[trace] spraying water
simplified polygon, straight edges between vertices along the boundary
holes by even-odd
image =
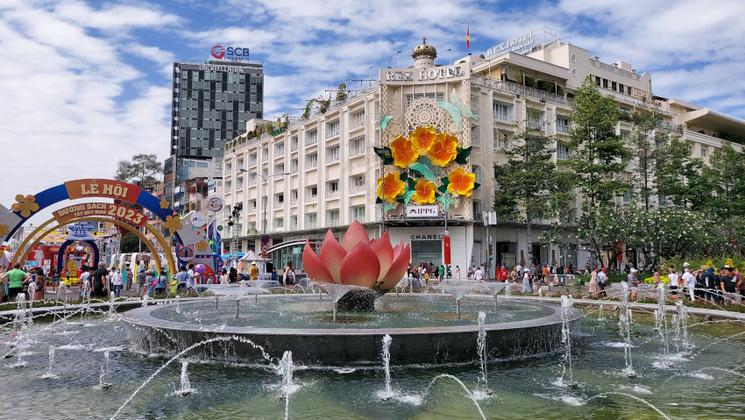
[[[442,379],[450,379],[456,382],[464,391],[471,401],[472,401],[480,416],[484,420],[486,420],[486,417],[476,398],[462,381],[456,377],[450,374],[440,374],[433,379],[426,388],[424,392],[425,396],[428,396],[431,388],[436,382]]]
[[[109,318],[113,318],[114,314],[114,306],[115,292],[111,292],[110,294],[109,305],[109,310],[108,314]]]
[[[679,322],[680,336],[681,345],[684,351],[690,351],[694,347],[689,337],[688,328],[688,310],[681,299],[676,303],[677,317]]]
[[[488,387],[486,367],[486,338],[485,321],[486,315],[482,310],[478,314],[478,320],[479,328],[477,338],[477,351],[479,356],[480,362],[481,372],[481,376],[479,380],[481,382],[481,386],[486,389]]]
[[[54,374],[55,352],[55,347],[50,345],[49,348],[49,360],[48,369],[46,373],[42,376],[42,379],[55,379],[59,377],[55,374]]]
[[[658,308],[655,312],[655,327],[659,332],[662,328],[664,323],[665,317],[665,310],[666,296],[664,287],[664,283],[660,282],[658,285],[657,294],[657,298]]]
[[[29,304],[29,309],[32,309],[36,292],[37,287],[36,283],[32,281],[32,282],[28,284]]]
[[[385,383],[383,392],[378,393],[380,398],[384,400],[390,399],[393,395],[391,384],[390,363],[390,346],[392,342],[392,337],[386,333],[382,340],[382,345],[381,356],[383,361],[383,365],[385,374]]]
[[[180,388],[174,393],[180,396],[186,396],[190,395],[196,391],[191,387],[189,378],[188,373],[188,368],[189,362],[183,359],[181,367],[180,382]]]
[[[604,305],[602,304],[599,305],[598,317],[598,321],[605,321],[603,309],[604,311]]]
[[[278,365],[276,370],[282,377],[281,396],[285,403],[285,408],[284,419],[288,420],[289,416],[289,404],[290,396],[296,388],[293,382],[293,377],[294,365],[291,351],[285,351],[281,360]]]
[[[570,317],[571,309],[573,305],[573,301],[572,297],[565,295],[561,295],[562,341],[565,347],[565,351],[563,359],[564,361],[562,375],[562,382],[564,382],[565,374],[568,374],[568,382],[565,382],[570,386],[574,386],[572,367],[571,342]]]
[[[104,353],[104,362],[100,369],[99,380],[99,389],[109,389],[112,385],[110,381],[110,353],[107,349]]]

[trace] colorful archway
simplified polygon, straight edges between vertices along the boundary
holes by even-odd
[[[89,239],[68,239],[64,242],[63,242],[59,248],[57,256],[57,262],[56,269],[57,273],[61,273],[65,263],[64,258],[66,249],[71,245],[78,243],[84,243],[88,245],[93,251],[93,259],[94,261],[93,266],[97,266],[100,259],[100,255],[98,247],[94,241]]]
[[[81,179],[68,181],[63,184],[45,190],[35,195],[18,195],[10,210],[0,205],[0,236],[5,242],[32,216],[48,206],[67,200],[73,200],[85,198],[108,198],[143,207],[162,220],[169,233],[169,241],[148,223],[148,219],[143,213],[131,208],[114,203],[106,203],[102,202],[77,204],[55,211],[54,217],[46,221],[22,242],[17,251],[25,250],[29,242],[38,243],[44,236],[33,239],[41,230],[55,221],[60,224],[53,229],[75,222],[84,221],[97,221],[110,222],[127,229],[139,236],[151,245],[150,250],[159,266],[157,250],[138,230],[135,226],[142,226],[153,236],[165,252],[171,274],[176,272],[176,264],[170,251],[174,236],[178,240],[178,231],[181,227],[180,217],[171,209],[167,200],[159,198],[136,185],[108,179]]]

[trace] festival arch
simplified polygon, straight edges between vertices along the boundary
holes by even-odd
[[[77,244],[91,248],[93,259],[93,265],[94,267],[98,265],[100,258],[100,252],[94,240],[90,239],[67,239],[61,244],[57,253],[57,259],[56,272],[60,274],[65,266],[65,257],[68,252],[74,252],[74,246],[72,251],[68,251],[68,248]]]
[[[40,225],[22,242],[17,251],[27,249],[29,242],[33,242],[32,247],[49,233],[39,236],[42,230],[54,222],[59,225],[46,230],[51,233],[55,229],[75,222],[88,221],[110,222],[132,232],[147,244],[159,270],[161,265],[157,249],[137,228],[144,227],[156,240],[166,255],[169,270],[172,274],[178,271],[171,250],[174,238],[180,241],[177,231],[182,227],[180,217],[170,207],[166,198],[159,198],[138,186],[133,184],[107,179],[79,179],[66,182],[33,195],[19,194],[9,210],[0,204],[0,236],[6,241],[35,214],[47,207],[63,201],[90,198],[108,198],[139,206],[146,209],[162,221],[169,234],[169,241],[150,224],[146,215],[138,210],[116,203],[97,202],[74,204],[53,212],[53,217]],[[22,252],[15,252],[14,260],[20,256]]]

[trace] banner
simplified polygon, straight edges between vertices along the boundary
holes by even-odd
[[[138,210],[126,207],[121,205],[109,203],[82,203],[57,210],[52,213],[57,221],[62,224],[81,217],[106,216],[112,217],[132,225],[142,227],[148,222],[148,217]]]

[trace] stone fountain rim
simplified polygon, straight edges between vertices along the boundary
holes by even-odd
[[[465,325],[429,327],[391,328],[280,328],[250,327],[252,326],[234,327],[227,326],[221,328],[212,324],[207,328],[175,321],[165,320],[152,316],[153,311],[166,305],[158,305],[133,309],[121,315],[122,321],[137,326],[170,330],[188,331],[226,335],[236,334],[241,335],[249,334],[254,335],[283,336],[355,336],[384,335],[451,334],[476,332],[480,329],[477,323]],[[527,320],[485,324],[485,331],[503,331],[519,329],[536,328],[559,325],[562,323],[560,305],[548,304],[541,302],[531,302],[531,304],[551,309],[552,313],[543,317]],[[571,312],[570,322],[574,322],[582,317],[582,312],[574,308]],[[258,299],[271,298],[299,295],[258,295]],[[466,295],[470,298],[494,299],[492,295]],[[439,298],[441,295],[430,295],[426,298]],[[167,303],[168,307],[175,303]],[[308,296],[316,296],[314,293]]]

